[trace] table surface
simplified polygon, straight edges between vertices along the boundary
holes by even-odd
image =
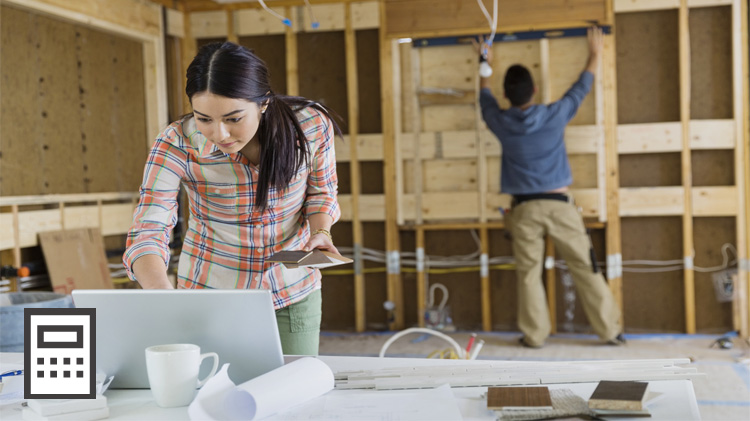
[[[161,408],[156,405],[148,389],[126,390],[106,390],[111,420],[188,420],[187,407],[175,408]],[[652,420],[700,420],[700,414],[691,380],[661,380],[649,382],[649,391],[662,393],[663,397],[648,406]],[[347,371],[370,370],[384,368],[445,365],[456,364],[482,364],[489,360],[470,361],[399,358],[319,356],[318,358],[329,366],[334,372]],[[451,390],[464,420],[495,420],[494,413],[486,409],[486,401],[480,397],[488,389],[484,387],[452,388]],[[334,390],[321,397],[295,407],[285,417],[283,412],[268,419],[301,419],[298,414],[308,414],[304,419],[316,419],[315,414],[321,415],[322,402],[325,398],[352,391]],[[587,401],[597,384],[598,383],[570,383],[545,385],[552,389],[568,388]],[[0,420],[22,420],[21,402],[0,406]],[[23,363],[23,353],[0,353],[0,369],[3,365]],[[322,418],[331,419],[340,419],[334,414],[326,413]],[[374,390],[360,391],[360,393],[376,394],[382,392]],[[411,402],[416,406],[420,404],[417,397]],[[365,416],[368,420],[385,419]],[[396,419],[419,419],[417,416]],[[617,417],[618,421],[627,420],[628,418]],[[631,418],[634,420],[643,421],[643,418]],[[351,419],[351,414],[347,414],[347,419]]]

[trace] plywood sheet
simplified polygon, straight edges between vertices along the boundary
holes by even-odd
[[[588,60],[588,42],[586,37],[569,37],[571,38],[549,39],[550,94],[553,101],[559,100],[576,80],[577,81]],[[573,125],[595,124],[595,108],[596,100],[593,86],[581,104],[575,116],[568,124]]]
[[[685,326],[684,317],[683,270],[651,273],[637,273],[627,272],[623,273],[623,283],[624,321],[627,332],[684,332]],[[680,217],[646,217],[642,218],[622,218],[622,261],[647,259],[652,260],[682,260],[682,223]]]
[[[620,183],[620,187],[645,187],[668,186],[678,186],[682,184],[680,171],[681,165],[681,158],[680,153],[636,154],[619,155]]]
[[[347,98],[344,35],[343,31],[333,31],[331,32],[314,32],[297,34],[299,68],[305,70],[299,72],[299,85],[300,95],[322,103],[336,111],[343,118],[345,125],[348,120],[348,102]]]
[[[113,89],[114,64],[112,58],[112,50],[113,36],[85,28],[79,28],[77,32],[77,50],[80,67],[78,74],[78,97],[81,108],[81,129],[79,135],[83,159],[84,189],[87,193],[113,191],[118,189],[120,176],[117,165],[113,165],[114,157],[113,151],[120,149],[115,138],[116,134],[113,130],[112,118],[117,98]],[[98,225],[98,216],[95,220]]]
[[[727,119],[733,117],[732,58],[732,25],[731,21],[732,11],[730,6],[691,9],[689,14],[691,89],[691,101],[690,114],[692,119]]]
[[[732,217],[724,217],[722,218],[694,218],[693,225],[695,250],[696,254],[694,262],[696,266],[705,268],[721,266],[724,260],[721,250],[724,244],[736,244],[736,219]],[[731,303],[722,303],[717,300],[712,279],[712,273],[695,272],[696,322],[696,331],[702,333],[723,333],[732,330],[732,308]],[[731,260],[734,256],[729,252],[728,258]]]
[[[615,22],[617,89],[618,123],[623,124],[676,121],[680,119],[679,111],[680,97],[678,71],[679,67],[678,44],[678,22],[676,10],[616,14]]]
[[[41,194],[44,190],[44,177],[41,158],[41,136],[38,132],[40,115],[39,108],[39,78],[37,62],[38,49],[31,47],[37,43],[37,35],[35,21],[33,15],[13,8],[2,6],[0,17],[1,42],[0,55],[1,62],[0,97],[2,112],[0,116],[0,195],[4,196],[34,194]],[[35,167],[35,171],[28,170]],[[13,67],[7,64],[14,63]]]
[[[699,150],[692,152],[691,156],[692,182],[692,186],[729,186],[735,184],[734,158],[734,154],[732,150]]]
[[[76,29],[71,24],[41,16],[36,16],[35,21],[38,38],[37,46],[39,73],[39,93],[40,133],[42,141],[42,171],[44,175],[44,189],[42,193],[75,193],[84,191],[84,181],[81,136],[81,112],[83,108],[79,100],[77,55],[76,46]]]
[[[268,69],[272,90],[277,93],[287,94],[286,61],[286,54],[285,35],[283,34],[247,36],[241,36],[238,40],[240,44],[254,51],[255,54],[265,62]]]
[[[112,37],[113,91],[115,100],[114,115],[112,122],[115,135],[115,155],[111,155],[113,164],[117,163],[118,177],[117,186],[112,186],[109,191],[137,191],[142,181],[143,168],[145,164],[148,150],[147,145],[153,142],[158,133],[148,133],[146,127],[143,64],[143,49],[141,44],[130,40]]]
[[[359,110],[359,133],[381,133],[382,129],[380,72],[379,45],[379,34],[377,29],[356,30],[357,71]],[[352,7],[352,13],[354,13],[356,2]],[[360,158],[364,157],[360,152]]]
[[[572,188],[597,188],[597,158],[595,155],[587,154],[575,154],[573,155],[569,155],[569,159],[573,180]]]

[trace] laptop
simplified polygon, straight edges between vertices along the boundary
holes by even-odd
[[[145,359],[145,348],[154,345],[178,343],[192,343],[200,346],[201,353],[216,352],[219,357],[219,367],[229,362],[228,375],[236,385],[284,365],[283,355],[270,291],[264,290],[93,290],[78,289],[71,291],[75,308],[96,308],[96,369],[114,378],[110,388],[149,388]],[[204,378],[210,371],[210,361],[202,364],[200,378]]]

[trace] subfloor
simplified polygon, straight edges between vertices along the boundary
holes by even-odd
[[[486,341],[477,359],[560,361],[570,360],[690,358],[698,371],[706,375],[693,381],[695,391],[702,418],[706,420],[750,420],[750,343],[737,337],[731,337],[726,348],[720,348],[716,342],[722,335],[626,335],[627,344],[623,346],[605,346],[595,336],[583,335],[555,335],[549,338],[545,347],[538,349],[523,348],[518,343],[519,333],[481,332],[476,338]],[[354,334],[330,332],[323,332],[321,336],[320,355],[365,356],[377,356],[385,343],[396,332]],[[425,358],[433,352],[449,349],[450,343],[436,336],[420,333],[412,333],[399,338],[388,347],[386,356],[395,357]],[[457,332],[448,334],[463,347],[468,343],[472,332]]]

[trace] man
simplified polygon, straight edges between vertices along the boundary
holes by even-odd
[[[551,330],[544,288],[541,282],[545,234],[553,239],[557,251],[566,262],[573,278],[586,315],[596,334],[603,340],[612,345],[624,344],[620,323],[620,312],[603,276],[592,262],[590,252],[591,245],[582,218],[568,192],[572,177],[563,137],[565,126],[575,115],[579,106],[590,89],[597,70],[604,37],[600,28],[591,28],[588,32],[589,56],[585,68],[578,79],[559,101],[547,105],[535,104],[533,98],[536,89],[528,69],[520,65],[513,65],[507,71],[504,81],[504,94],[511,104],[510,108],[502,110],[491,92],[489,77],[480,77],[481,90],[479,100],[483,117],[488,127],[498,138],[502,146],[501,191],[513,195],[511,232],[518,280],[518,323],[523,335],[520,339],[521,345],[537,348],[543,345]],[[491,50],[475,42],[479,53],[486,48],[486,59],[491,63]]]

